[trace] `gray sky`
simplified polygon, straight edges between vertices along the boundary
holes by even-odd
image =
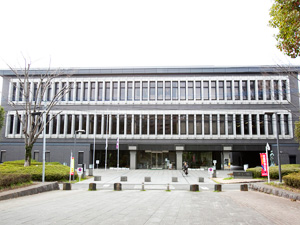
[[[24,65],[22,55],[31,61],[33,67],[40,68],[47,67],[51,60],[51,67],[115,67],[148,66],[220,66],[292,64],[299,65],[300,59],[292,60],[284,55],[275,47],[276,42],[272,35],[277,31],[268,27],[269,11],[272,4],[272,0],[254,0],[250,1],[240,0],[216,0],[212,1],[192,0],[183,1],[171,0],[111,0],[107,1],[97,0],[80,1],[76,0],[1,0],[0,5],[1,9],[0,18],[1,24],[0,47],[0,69],[7,69],[7,64],[18,67]]]

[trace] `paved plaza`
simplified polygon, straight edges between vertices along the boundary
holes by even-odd
[[[115,191],[111,188],[100,188],[96,191],[88,191],[86,185],[94,179],[74,184],[71,191],[58,190],[14,199],[0,201],[0,224],[99,224],[128,224],[132,225],[149,224],[251,224],[300,224],[299,218],[300,206],[299,200],[295,202],[282,198],[254,191],[242,192],[237,189],[227,189],[221,192],[215,192],[209,189],[202,189],[198,192],[191,192],[182,188],[175,188],[170,192],[160,189],[147,189],[143,191],[136,189],[126,189],[122,191]],[[178,185],[187,185],[186,183],[197,183],[197,177],[206,173],[202,171],[190,171],[188,178],[179,178],[180,171],[128,171],[98,170],[94,175],[101,175],[102,180],[97,183],[107,185],[117,182],[126,173],[128,177],[127,183],[131,182],[133,186],[140,182],[146,176],[152,176],[153,186],[162,185],[173,176],[178,175]],[[202,185],[214,185],[213,181],[206,177]],[[227,171],[220,171],[224,177]],[[126,182],[121,182],[124,186]]]

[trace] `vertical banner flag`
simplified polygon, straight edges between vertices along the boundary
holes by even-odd
[[[75,165],[74,161],[74,157],[72,157],[71,162],[71,175],[74,175],[74,163]]]
[[[261,171],[261,176],[268,176],[268,167],[267,162],[266,153],[260,153],[261,163],[262,170]]]
[[[117,139],[116,145],[116,149],[119,149],[119,136]]]

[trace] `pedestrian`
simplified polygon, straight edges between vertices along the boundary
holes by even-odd
[[[186,175],[188,175],[188,166],[187,162],[184,162],[183,166],[183,170]]]

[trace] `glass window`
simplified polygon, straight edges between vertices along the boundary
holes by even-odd
[[[113,82],[113,85],[112,98],[113,101],[117,101],[118,99],[118,82]]]
[[[67,115],[67,134],[71,134],[72,130],[72,115]]]
[[[174,100],[178,100],[178,82],[177,81],[173,81],[172,84],[172,99]]]
[[[52,120],[52,134],[56,134],[57,132],[57,116],[55,116]]]
[[[37,90],[38,84],[36,83],[34,83],[33,92],[33,101],[36,101],[37,99]],[[14,83],[15,85],[13,87],[14,91],[13,89],[13,101],[17,100],[16,99],[16,83]],[[56,86],[56,83],[55,84]]]
[[[87,123],[87,115],[82,115],[82,129],[86,131]]]
[[[170,135],[171,133],[171,116],[169,115],[165,115],[165,135]]]
[[[170,81],[166,81],[165,84],[165,100],[171,100],[171,82]]]
[[[180,115],[180,131],[181,129],[180,133],[181,135],[185,135],[186,133],[186,115]]]
[[[105,101],[110,101],[110,82],[105,82]]]
[[[277,114],[277,122],[278,130],[278,134],[281,135],[281,121],[280,123],[281,115],[279,114]]]
[[[149,126],[149,130],[151,135],[154,135],[155,133],[155,115],[150,115],[149,118],[149,124],[150,122]]]
[[[69,93],[69,99],[67,100],[72,101],[74,100],[74,82],[70,82],[69,85],[70,88]],[[51,87],[50,85],[48,88],[48,93],[47,97],[49,97],[50,94],[51,96],[51,91],[50,92],[49,94],[49,87],[50,89],[51,90]]]
[[[125,82],[120,82],[120,97],[119,95],[120,101],[125,101]]]
[[[270,80],[266,80],[266,98],[267,100],[271,100],[271,81]]]
[[[242,88],[243,94],[242,92],[243,98],[243,100],[248,100],[248,90],[247,85],[248,87],[247,81],[242,81]]]
[[[232,82],[230,81],[226,81],[226,86],[227,84],[226,88],[227,94],[227,100],[232,100]]]
[[[46,118],[46,134],[49,134],[49,126],[50,128],[49,124],[50,116],[49,114]]]
[[[204,115],[204,134],[206,135],[210,135],[210,115]]]
[[[186,82],[185,81],[181,81],[180,84],[180,100],[185,100],[186,98]]]
[[[79,130],[79,115],[75,115],[75,131],[78,130]]]
[[[244,115],[244,135],[249,135],[249,115]]]
[[[91,82],[90,98],[90,101],[95,101],[95,82]]]
[[[24,92],[23,88],[23,84],[21,83],[20,82],[19,93],[19,101],[23,101],[23,97],[24,93],[23,90]]]
[[[256,93],[255,82],[256,81],[252,80],[250,82],[250,88],[251,100],[255,100],[256,98]]]
[[[104,115],[104,134],[109,134],[110,133],[109,128],[110,130],[110,126],[109,115]]]
[[[189,100],[193,100],[194,98],[194,82],[193,81],[189,81],[188,84],[188,98]]]
[[[228,122],[228,135],[233,135],[233,115],[229,115],[227,116]]]
[[[220,115],[220,133],[221,135],[225,135],[225,115]]]
[[[163,82],[162,81],[158,81],[157,84],[157,100],[163,100]]]
[[[260,134],[263,135],[265,134],[265,128],[264,115],[259,115],[260,130]]]
[[[236,115],[236,135],[241,135],[241,115]]]
[[[162,135],[163,133],[163,115],[157,115],[157,133],[158,135]]]
[[[138,134],[137,135],[141,132],[139,131],[140,129],[140,116],[138,115],[134,115],[134,134]]]
[[[67,91],[66,82],[62,82],[62,91],[63,89],[61,100],[64,101],[66,100],[66,94],[67,93],[66,89]],[[42,89],[43,89],[44,84],[42,84]],[[43,94],[43,91],[44,90],[40,90],[40,93],[42,91]]]
[[[76,82],[76,101],[80,101],[81,100],[80,96],[81,98],[81,82]]]
[[[155,83],[156,82],[152,81],[150,83],[150,100],[155,100]]]
[[[207,81],[203,81],[203,96],[204,100],[209,100],[209,82]]]
[[[13,134],[14,120],[14,115],[10,115],[9,117],[10,119],[10,123],[9,134]]]
[[[285,135],[289,135],[290,131],[289,133],[289,123],[288,116],[286,113],[284,116],[284,121]]]
[[[268,114],[267,113],[268,127],[268,134],[271,135],[273,134],[273,126],[272,119],[272,115]]]
[[[83,101],[87,101],[88,95],[88,82],[84,82],[83,85],[84,90],[83,91]]]
[[[124,134],[125,122],[125,116],[123,115],[119,115],[119,134]]]
[[[16,115],[17,122],[16,133],[17,134],[21,134],[21,123],[20,119],[18,115]]]
[[[217,115],[212,115],[212,133],[213,135],[217,135],[218,133],[218,128],[217,119]]]
[[[128,101],[132,101],[133,99],[132,93],[133,91],[133,82],[129,81],[128,83],[127,81],[127,99]]]
[[[224,81],[219,81],[219,100],[224,100]]]
[[[148,82],[147,81],[143,81],[142,84],[142,100],[148,100]]]
[[[252,115],[252,133],[253,135],[257,135],[257,116],[256,115]]]
[[[200,81],[196,81],[196,98],[197,100],[201,100],[201,82]]]
[[[142,134],[147,134],[147,121],[148,123],[147,119],[147,115],[142,115]]]
[[[196,115],[196,133],[197,135],[201,135],[202,133],[202,115]]]
[[[263,82],[264,81],[260,80],[258,82],[258,100],[263,100]]]
[[[190,135],[194,135],[194,115],[188,115],[188,134]]]
[[[179,133],[179,128],[178,121],[179,123],[178,119],[178,115],[173,115],[172,118],[173,116],[172,120],[173,120],[172,124],[173,122],[173,135],[178,135]]]
[[[211,81],[211,100],[216,100],[217,99],[217,95],[216,90],[217,92],[216,87],[216,81]]]
[[[287,95],[286,84],[286,80],[282,80],[282,98],[283,100],[287,100]]]
[[[127,119],[126,132],[128,134],[132,134],[132,115],[127,115]]]
[[[55,83],[54,87],[55,85],[54,93],[54,97],[55,95],[57,99],[57,95],[59,92],[59,82],[55,82]],[[35,85],[34,86],[34,90],[36,90]],[[33,95],[36,96],[36,94]]]
[[[135,90],[134,88],[135,91],[134,100],[139,101],[140,99],[140,81],[135,81]]]
[[[279,100],[279,81],[278,80],[274,80],[274,94],[275,100]]]
[[[117,115],[112,115],[112,121],[111,134],[117,134]]]
[[[102,116],[101,115],[97,115],[97,119],[96,132],[97,134],[101,134],[102,122]]]
[[[60,134],[64,134],[64,129],[65,119],[65,115],[60,115]]]
[[[84,152],[78,152],[78,164],[83,164],[84,160],[83,161],[84,157]]]
[[[240,86],[239,81],[234,81],[235,96],[235,100],[240,100]]]
[[[14,81],[12,84],[12,101],[15,101],[16,99],[16,93],[17,89],[16,85],[17,85]]]
[[[98,82],[98,101],[102,101],[103,99],[103,82]]]

